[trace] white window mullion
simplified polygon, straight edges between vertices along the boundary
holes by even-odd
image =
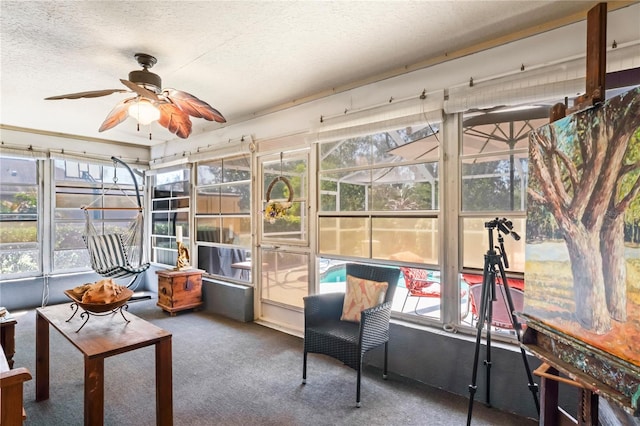
[[[44,275],[48,275],[52,273],[53,269],[53,259],[52,259],[54,248],[54,228],[53,223],[55,204],[54,202],[55,192],[54,184],[55,180],[53,164],[54,160],[46,160],[41,162],[42,168],[41,178],[42,182],[41,186],[43,193],[41,198],[42,202],[41,213],[42,220],[39,226],[39,231],[41,238],[41,245],[42,271]],[[49,224],[49,226],[44,226],[44,224]]]
[[[441,181],[442,186],[439,192],[441,210],[439,234],[448,236],[440,239],[441,265],[441,280],[445,285],[441,285],[442,297],[442,319],[444,324],[456,324],[460,316],[460,294],[458,285],[459,257],[459,216],[460,209],[459,200],[461,199],[460,164],[459,158],[461,133],[462,132],[460,114],[446,115],[443,124],[443,142],[440,158],[443,170]]]

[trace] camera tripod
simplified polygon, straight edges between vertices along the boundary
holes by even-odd
[[[472,382],[469,386],[470,397],[468,411],[467,426],[471,424],[472,413],[475,393],[477,389],[476,384],[482,333],[485,323],[487,324],[486,339],[486,358],[484,362],[486,369],[486,406],[491,407],[490,396],[491,350],[491,331],[493,311],[493,302],[497,300],[496,291],[496,277],[498,273],[502,282],[511,322],[519,343],[521,343],[521,325],[515,315],[513,302],[505,272],[505,268],[509,267],[508,260],[504,248],[504,239],[502,234],[511,235],[516,241],[520,239],[517,233],[512,231],[512,223],[505,218],[497,219],[485,223],[485,227],[488,231],[489,239],[489,248],[484,257],[484,263],[482,289],[482,294],[478,312],[479,316],[477,326]],[[537,392],[537,384],[533,382],[533,378],[525,351],[520,345],[521,354],[528,379],[528,385],[533,397],[537,412],[540,410]],[[494,246],[493,232],[497,228],[499,246]]]

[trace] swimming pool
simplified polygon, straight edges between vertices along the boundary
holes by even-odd
[[[320,276],[320,283],[346,282],[346,269],[343,265],[326,271]]]
[[[346,267],[344,263],[340,264],[332,265],[328,267],[325,271],[321,273],[320,278],[320,284],[341,283],[346,283]],[[404,277],[401,273],[397,285],[401,287],[405,286]]]

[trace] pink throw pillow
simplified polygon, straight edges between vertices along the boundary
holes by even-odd
[[[376,306],[383,302],[385,297],[388,286],[388,282],[380,282],[372,281],[347,275],[346,284],[346,290],[341,320],[360,322],[361,312],[366,309]]]

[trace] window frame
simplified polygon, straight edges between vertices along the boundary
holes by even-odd
[[[34,242],[35,246],[35,259],[36,269],[27,271],[23,270],[8,273],[3,271],[2,276],[2,281],[9,280],[33,277],[42,275],[44,268],[43,255],[44,251],[43,246],[45,239],[43,235],[43,224],[46,220],[44,217],[44,191],[43,187],[45,162],[37,158],[28,158],[2,153],[0,156],[4,161],[18,160],[19,161],[34,161],[35,183],[13,183],[9,186],[35,188],[36,207],[36,211],[31,213],[24,213],[20,215],[29,215],[35,217],[35,222],[36,238]],[[7,185],[5,182],[1,182],[0,186],[3,190]],[[2,219],[0,224],[4,222],[4,213],[1,213]],[[11,242],[1,244],[11,244]],[[26,220],[20,220],[21,223]]]
[[[473,153],[465,152],[465,136],[469,133],[465,130],[466,112],[457,113],[460,123],[458,129],[458,173],[456,179],[459,181],[457,195],[460,202],[456,223],[458,235],[458,258],[456,275],[461,289],[466,283],[463,275],[473,275],[478,277],[481,284],[484,271],[485,256],[488,252],[489,231],[493,234],[494,246],[499,246],[499,234],[497,229],[490,230],[493,219],[508,220],[515,224],[513,229],[521,238],[517,242],[512,234],[501,233],[503,240],[503,245],[509,268],[502,257],[501,262],[504,267],[507,279],[524,280],[524,271],[527,207],[528,155],[529,151],[528,134],[531,129],[525,132],[524,146],[517,146],[517,142],[512,146],[505,142],[504,149],[494,149],[489,152],[479,152]],[[465,175],[465,162],[495,158],[499,161],[509,160],[513,156],[515,160],[514,168],[523,168],[520,184],[521,191],[519,203],[504,203],[505,209],[500,204],[492,208],[469,209],[464,204],[465,182],[470,182],[472,177]],[[528,126],[530,121],[542,121],[539,115],[542,108],[535,109],[524,106],[512,108],[515,112],[513,121],[526,121]],[[482,244],[471,243],[465,233],[465,225],[479,220],[484,224],[481,233]],[[492,334],[496,339],[508,342],[516,342],[516,337],[511,330],[497,330]],[[460,331],[470,334],[478,332],[475,324],[457,321]],[[475,247],[478,251],[473,258],[479,262],[469,262],[469,246]],[[497,172],[489,177],[504,177],[505,173]],[[550,100],[541,98],[539,102],[544,103]],[[486,117],[490,117],[493,112],[487,112]],[[539,104],[532,101],[528,105]],[[469,115],[473,117],[477,111]],[[527,111],[532,115],[527,117]],[[487,111],[494,111],[491,107]],[[516,132],[516,136],[523,136]],[[474,301],[479,305],[480,301]]]
[[[316,250],[318,269],[323,262],[344,262],[351,261],[382,264],[397,267],[403,266],[426,269],[440,274],[444,255],[441,251],[442,207],[443,188],[442,183],[442,154],[444,122],[431,123],[426,119],[424,126],[438,127],[438,157],[427,156],[423,159],[409,159],[385,158],[383,162],[376,158],[371,158],[366,165],[350,164],[327,169],[322,169],[322,144],[338,143],[336,140],[328,140],[318,143],[314,154],[318,157],[317,166],[317,184],[316,201],[318,206],[316,214],[317,245]],[[435,164],[436,175],[430,183],[430,194],[436,194],[429,209],[421,208],[401,210],[383,209],[372,209],[371,192],[372,179],[365,183],[365,202],[363,210],[348,210],[340,211],[339,189],[321,189],[323,177],[338,174],[344,175],[367,172],[371,176],[377,172],[382,172],[386,169],[392,170],[397,167],[406,168]],[[417,263],[375,255],[375,249],[373,241],[377,220],[400,219],[422,219],[435,220],[435,235],[437,250],[437,259],[428,263]],[[357,255],[341,253],[330,253],[322,249],[322,223],[334,219],[359,219],[365,222],[367,228],[365,232],[369,239],[369,245],[367,255]],[[443,306],[441,301],[438,318],[393,311],[391,316],[416,323],[441,325],[444,321]],[[322,206],[322,197],[327,195],[336,197],[334,204],[336,210],[324,210]],[[321,281],[322,277],[319,272],[315,292],[323,292]],[[350,143],[360,135],[344,138]],[[375,141],[372,137],[369,142],[373,153]],[[416,141],[402,141],[405,143],[395,147],[400,147]],[[380,134],[389,132],[377,130],[374,134]],[[405,184],[399,181],[392,185]],[[411,302],[407,302],[407,306],[411,307]],[[433,136],[428,134],[425,139]],[[399,293],[395,298],[400,299]]]
[[[192,245],[191,228],[192,219],[191,208],[191,200],[193,192],[193,185],[192,180],[193,172],[191,164],[186,164],[179,167],[160,169],[149,176],[149,224],[148,229],[150,253],[149,258],[150,263],[154,265],[172,268],[176,266],[178,254],[176,235],[176,226],[182,226],[184,246],[191,252]],[[167,214],[166,224],[168,233],[164,234],[155,232],[156,221],[153,215],[162,215]],[[182,172],[181,180],[171,181],[159,184],[157,182],[159,176],[168,175],[176,172]],[[156,196],[157,187],[169,186],[169,195],[160,197]],[[174,192],[172,186],[180,183],[183,185],[182,192]],[[165,202],[168,204],[166,209],[155,207]],[[159,241],[168,242],[168,247],[159,246]],[[164,256],[163,260],[157,260],[161,252]],[[171,221],[170,216],[175,214],[175,220]],[[178,214],[182,221],[178,222]],[[186,221],[182,218],[186,216]],[[186,199],[186,208],[184,205]]]
[[[194,201],[193,216],[195,233],[193,238],[195,248],[200,252],[200,247],[209,247],[243,252],[246,259],[251,260],[253,251],[251,235],[253,234],[252,226],[253,172],[253,163],[249,157],[247,163],[249,176],[245,179],[227,180],[227,174],[225,170],[225,162],[234,162],[240,159],[247,159],[247,154],[231,154],[225,157],[201,160],[194,164],[194,189],[193,193]],[[203,189],[221,189],[231,186],[246,186],[249,190],[248,198],[250,207],[245,211],[231,212],[222,212],[222,201],[219,202],[219,212],[198,212],[198,197]],[[219,242],[201,240],[198,236],[200,219],[210,219],[217,220],[220,226],[221,241]],[[234,220],[249,221],[249,240],[244,244],[235,242],[235,238],[230,241],[223,241],[225,230],[232,235],[235,231],[233,223],[225,228],[225,222]],[[238,271],[239,278],[226,276],[221,274],[207,272],[203,275],[247,286],[253,286],[255,280],[245,268]],[[220,162],[220,182],[200,183],[200,167],[209,164]],[[202,260],[198,259],[198,264]]]
[[[310,151],[306,149],[295,149],[285,152],[261,155],[258,177],[259,182],[259,211],[260,217],[257,223],[260,228],[260,245],[308,247],[310,243],[310,228],[308,182],[310,164]],[[279,234],[269,232],[269,228],[273,228],[281,224],[271,224],[264,215],[269,201],[287,201],[280,198],[267,199],[269,188],[277,177],[285,178],[272,187],[277,191],[270,195],[277,197],[275,193],[284,193],[286,182],[290,185],[293,192],[291,199],[291,206],[285,215],[285,220],[294,219],[296,210],[300,221],[296,229],[287,230]],[[304,164],[305,172],[283,170],[283,164]],[[267,174],[276,176],[266,181]],[[297,235],[300,237],[287,237],[281,235]],[[295,179],[300,179],[297,185]],[[270,164],[276,164],[275,168]]]
[[[122,167],[102,161],[97,161],[90,158],[78,159],[52,158],[50,162],[51,166],[51,221],[52,225],[49,233],[51,249],[48,261],[50,272],[54,274],[69,273],[92,271],[88,252],[81,238],[76,245],[69,248],[56,248],[58,229],[65,225],[76,226],[78,232],[83,236],[86,220],[80,209],[85,205],[102,206],[105,200],[130,200],[132,207],[137,206],[134,183],[119,183],[123,180],[130,181],[128,171],[124,170],[126,178],[118,177],[118,173],[123,171]],[[93,211],[94,215],[99,217],[93,218],[94,226],[111,226],[115,224],[123,224],[125,228],[134,218],[126,216],[118,218],[111,214],[100,211]],[[77,267],[56,267],[56,255],[65,251],[72,252],[78,252],[80,256],[79,260],[86,258],[86,263]],[[86,199],[93,198],[89,203],[78,203],[72,206],[59,206],[59,202],[65,194],[72,195],[87,194]],[[76,162],[80,173],[81,165],[85,165],[90,178],[80,181],[81,177],[69,176],[73,179],[66,179],[67,165]],[[55,176],[58,162],[64,163],[64,175],[59,179]],[[135,175],[138,185],[143,185],[144,179]],[[100,175],[97,181],[91,174],[91,169]],[[71,212],[70,217],[61,217],[61,213],[66,211]],[[112,177],[107,178],[110,171],[114,171]],[[144,191],[144,186],[139,196],[143,197]],[[89,191],[95,192],[91,195]]]

